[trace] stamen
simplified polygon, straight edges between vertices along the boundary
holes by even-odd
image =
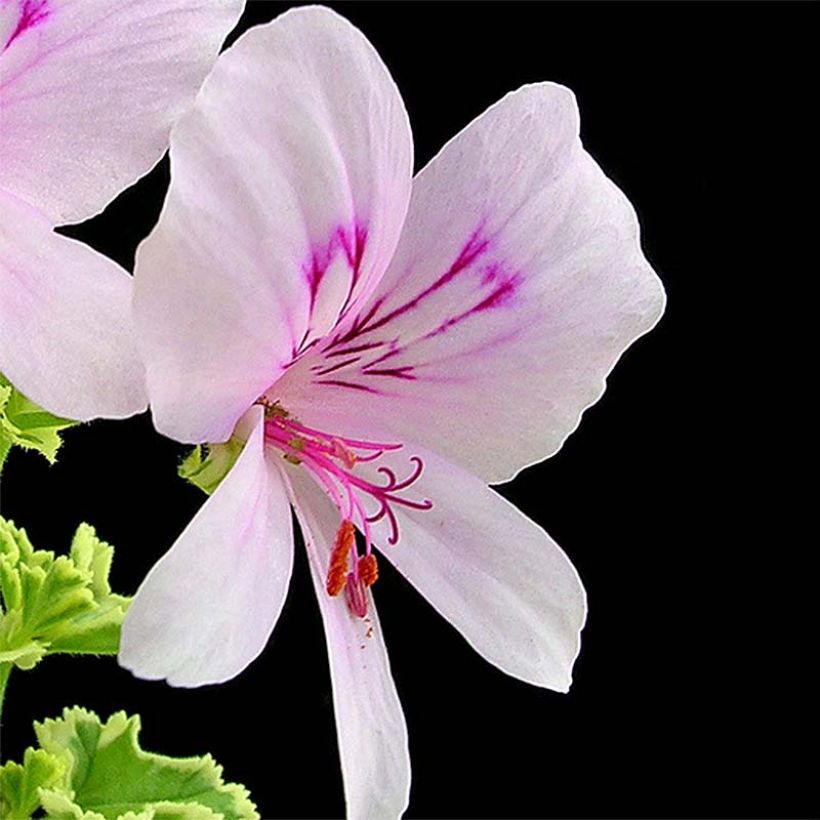
[[[326,591],[332,597],[337,596],[343,589],[347,580],[348,558],[355,544],[355,529],[353,523],[349,520],[343,520],[336,534],[326,578]]]
[[[367,615],[367,589],[361,577],[357,579],[354,573],[348,573],[345,589],[347,602],[349,610],[362,619]]]
[[[358,559],[358,574],[363,583],[367,587],[372,586],[378,579],[379,575],[378,564],[375,553],[370,553]]]
[[[363,619],[367,611],[367,588],[377,581],[379,573],[376,557],[372,552],[372,525],[386,518],[389,529],[386,542],[394,546],[399,540],[398,521],[393,508],[398,507],[415,510],[428,510],[433,506],[430,500],[414,500],[403,495],[421,476],[424,466],[421,458],[414,455],[409,456],[411,467],[405,478],[400,479],[392,468],[382,465],[377,470],[380,479],[371,480],[362,475],[358,465],[379,460],[384,454],[402,449],[402,444],[369,441],[337,436],[302,424],[277,402],[263,397],[256,402],[265,408],[265,439],[267,445],[278,449],[285,460],[294,465],[301,465],[324,490],[338,510],[341,521],[331,552],[326,578],[326,591],[331,596],[338,596],[344,587],[349,609]],[[362,533],[364,543],[363,556],[356,548],[356,528]],[[363,500],[368,495],[376,504],[375,511],[368,515]]]

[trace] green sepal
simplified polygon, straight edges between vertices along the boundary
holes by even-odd
[[[108,579],[114,548],[97,538],[94,529],[86,524],[80,525],[73,539],[69,555],[55,556],[53,552],[34,549],[23,530],[0,517],[0,593],[4,602],[0,617],[0,662],[11,662],[22,669],[30,669],[46,655],[57,653],[116,654],[119,646],[120,627],[131,599],[111,593]]]
[[[79,707],[63,710],[63,717],[34,724],[41,747],[60,761],[66,774],[59,786],[41,790],[40,798],[48,816],[68,820],[228,820],[259,820],[259,815],[245,788],[238,784],[224,783],[221,769],[210,756],[177,759],[143,751],[139,745],[140,720],[138,716],[127,717],[124,712],[113,714],[105,724],[94,714]]]
[[[202,490],[208,495],[212,494],[236,462],[243,448],[243,443],[231,438],[227,443],[200,445],[196,446],[179,465],[178,470],[179,475]]]
[[[64,777],[64,766],[58,758],[42,749],[27,748],[25,752],[22,765],[10,761],[0,768],[0,816],[6,820],[27,820],[41,805],[39,794],[39,788],[48,788],[58,785]]]
[[[11,447],[16,446],[36,451],[43,455],[50,463],[54,462],[61,443],[60,432],[79,423],[52,415],[27,398],[15,388],[4,376],[0,373],[0,471]]]

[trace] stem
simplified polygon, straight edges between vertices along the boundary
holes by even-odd
[[[8,680],[14,664],[10,663],[0,663],[0,718],[2,718],[2,712],[5,692]]]

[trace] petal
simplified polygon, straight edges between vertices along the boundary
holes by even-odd
[[[368,309],[289,372],[273,397],[298,414],[318,405],[348,425],[338,431],[356,436],[375,426],[436,449],[491,483],[506,480],[519,469],[553,454],[576,426],[584,409],[601,397],[606,376],[623,351],[658,320],[664,305],[663,289],[640,249],[636,216],[628,201],[580,146],[577,109],[571,92],[557,85],[543,84],[521,88],[492,107],[448,144],[414,182],[411,205],[400,246]]]
[[[48,219],[19,200],[0,191],[0,370],[29,398],[54,414],[80,421],[99,417],[125,417],[146,409],[143,366],[137,358],[131,314],[132,279],[120,266],[81,243],[54,233]]]
[[[333,691],[335,716],[347,807],[346,816],[351,820],[394,820],[402,815],[409,801],[410,765],[406,724],[393,680],[379,622],[371,594],[366,619],[360,619],[349,611],[343,595],[331,599],[325,591],[324,580],[329,554],[339,522],[338,514],[332,504],[301,469],[288,469],[294,504],[305,539],[314,584],[326,634]]]
[[[406,112],[386,68],[361,33],[330,10],[312,7],[290,11],[270,24],[249,31],[221,56],[189,115],[175,129],[171,144],[172,182],[159,225],[139,249],[137,260],[136,313],[157,429],[182,441],[226,440],[239,414],[274,382],[298,351],[331,327],[341,310],[355,308],[383,274],[395,248],[408,204],[412,167],[412,144]]]
[[[80,221],[100,211],[114,196],[148,171],[167,149],[170,127],[188,107],[214,61],[224,37],[236,23],[244,3],[239,0],[85,0],[7,0],[3,3],[0,51],[0,186],[47,213],[53,224]]]
[[[566,555],[547,533],[479,479],[448,460],[408,443],[402,450],[386,454],[373,465],[360,465],[374,483],[385,484],[384,475],[376,470],[388,466],[399,479],[408,472],[409,459],[416,455],[424,466],[419,479],[398,496],[413,502],[429,500],[433,507],[425,510],[394,504],[399,536],[397,545],[390,544],[391,528],[386,518],[374,526],[374,540],[382,553],[463,636],[480,655],[508,674],[532,684],[564,692],[570,688],[572,667],[580,646],[580,633],[586,618],[586,596],[578,575]]]
[[[151,570],[135,596],[123,624],[119,663],[142,679],[166,679],[171,685],[189,687],[226,681],[241,672],[264,648],[283,607],[291,574],[293,556],[291,516],[287,495],[276,468],[269,465],[264,457],[262,412],[255,408],[255,425],[246,445],[233,468],[172,547]]]

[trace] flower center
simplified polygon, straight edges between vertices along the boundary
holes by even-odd
[[[339,511],[340,523],[332,548],[326,576],[326,591],[331,596],[338,596],[344,589],[350,610],[360,617],[365,617],[367,610],[367,588],[378,579],[378,564],[372,549],[371,525],[386,517],[392,530],[386,541],[393,546],[399,542],[399,529],[394,507],[399,506],[420,510],[431,509],[432,501],[413,501],[400,495],[417,481],[424,468],[422,458],[410,456],[411,469],[407,477],[400,481],[393,470],[383,465],[377,469],[384,478],[383,483],[375,483],[356,473],[357,464],[377,461],[385,452],[400,450],[404,445],[368,441],[335,436],[302,424],[278,403],[262,398],[258,402],[265,407],[265,442],[282,452],[283,458],[291,464],[304,467],[327,493]],[[363,501],[368,495],[379,505],[374,513],[368,515]],[[362,534],[361,548],[356,541],[356,528]]]

